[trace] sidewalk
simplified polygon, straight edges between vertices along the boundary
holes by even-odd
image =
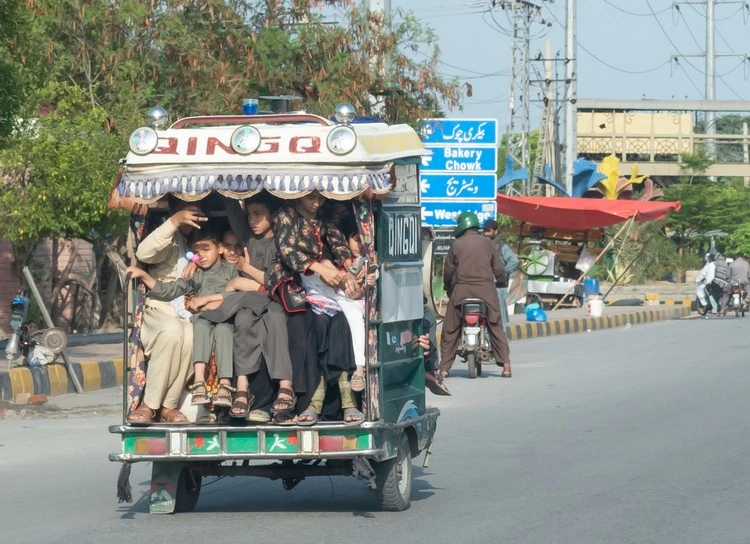
[[[595,318],[585,317],[585,308],[567,309],[548,312],[548,321],[544,323],[527,323],[523,314],[511,316],[508,328],[509,340],[518,340],[607,329],[667,320],[680,319],[690,315],[690,307],[683,305],[662,305],[658,306],[607,306],[602,317]],[[74,370],[86,392],[122,386],[123,374],[123,345],[119,344],[93,344],[67,348],[65,352],[72,363]],[[9,372],[6,365],[0,362],[0,401],[11,401],[20,393],[44,394],[54,396],[76,392],[61,359],[58,363],[40,367],[13,367]]]

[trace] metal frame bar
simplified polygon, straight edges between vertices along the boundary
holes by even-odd
[[[291,123],[314,122],[324,126],[333,126],[332,122],[320,116],[312,114],[271,114],[269,115],[235,115],[192,117],[188,117],[180,119],[171,125],[170,129],[181,129],[190,126],[221,125],[242,125],[254,123],[264,124],[275,123]]]

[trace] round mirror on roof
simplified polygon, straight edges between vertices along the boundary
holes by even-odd
[[[149,109],[147,113],[147,117],[148,123],[152,128],[156,129],[160,128],[164,126],[168,123],[169,117],[167,110],[160,106],[156,106]]]

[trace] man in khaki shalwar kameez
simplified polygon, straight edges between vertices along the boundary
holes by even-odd
[[[178,409],[180,398],[192,368],[193,328],[189,318],[191,314],[184,309],[184,298],[169,302],[157,300],[147,296],[143,316],[141,338],[148,363],[144,396],[141,406],[130,414],[127,422],[134,423],[152,422],[158,413],[160,421],[176,423],[187,422],[187,418]],[[179,201],[173,206],[178,210],[139,244],[135,257],[141,262],[148,265],[148,272],[156,279],[163,282],[171,282],[179,277],[178,261],[185,260],[186,249],[185,239],[192,230],[207,220],[197,204]]]
[[[441,356],[440,371],[443,376],[447,375],[454,362],[461,338],[461,326],[460,301],[467,298],[478,298],[485,302],[488,314],[488,325],[493,355],[498,365],[503,367],[502,377],[511,377],[511,369],[508,343],[503,326],[495,283],[504,279],[504,266],[496,248],[490,239],[479,234],[479,221],[475,214],[465,212],[458,217],[458,226],[454,232],[455,239],[452,243],[445,261],[443,277],[444,286],[449,295],[449,302],[446,309],[441,338]]]

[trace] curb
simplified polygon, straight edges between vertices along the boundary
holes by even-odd
[[[6,372],[0,372],[0,400],[12,401],[20,393],[59,395],[77,392],[63,364],[51,364],[46,366],[32,367],[27,366],[12,368]],[[123,377],[123,359],[100,361],[89,360],[72,363],[73,369],[82,385],[84,391],[88,391],[105,388],[110,388],[122,385]]]
[[[636,325],[654,322],[681,319],[687,317],[692,313],[689,305],[675,305],[671,308],[646,309],[635,312],[610,316],[554,319],[543,323],[532,322],[519,324],[509,324],[506,328],[506,334],[509,340],[521,340],[551,336],[617,328],[629,325]],[[441,331],[437,331],[437,340],[440,344]]]
[[[507,328],[507,335],[509,340],[521,340],[547,336],[551,336],[617,328],[629,325],[638,325],[653,322],[679,319],[689,316],[691,312],[689,306],[676,305],[671,308],[641,310],[636,312],[611,316],[556,319],[542,323],[509,324]]]
[[[628,325],[634,325],[685,318],[689,316],[691,312],[689,305],[675,303],[670,305],[668,301],[664,301],[669,308],[646,309],[631,313],[610,316],[554,319],[544,323],[531,323],[509,324],[507,328],[508,340],[522,340],[550,336],[616,328]],[[33,368],[28,366],[12,368],[7,372],[0,372],[0,400],[11,401],[20,393],[43,394],[52,396],[76,392],[63,364],[52,364]],[[123,378],[123,358],[105,361],[89,360],[71,363],[84,391],[121,386]],[[440,341],[441,331],[437,331],[438,345]]]

